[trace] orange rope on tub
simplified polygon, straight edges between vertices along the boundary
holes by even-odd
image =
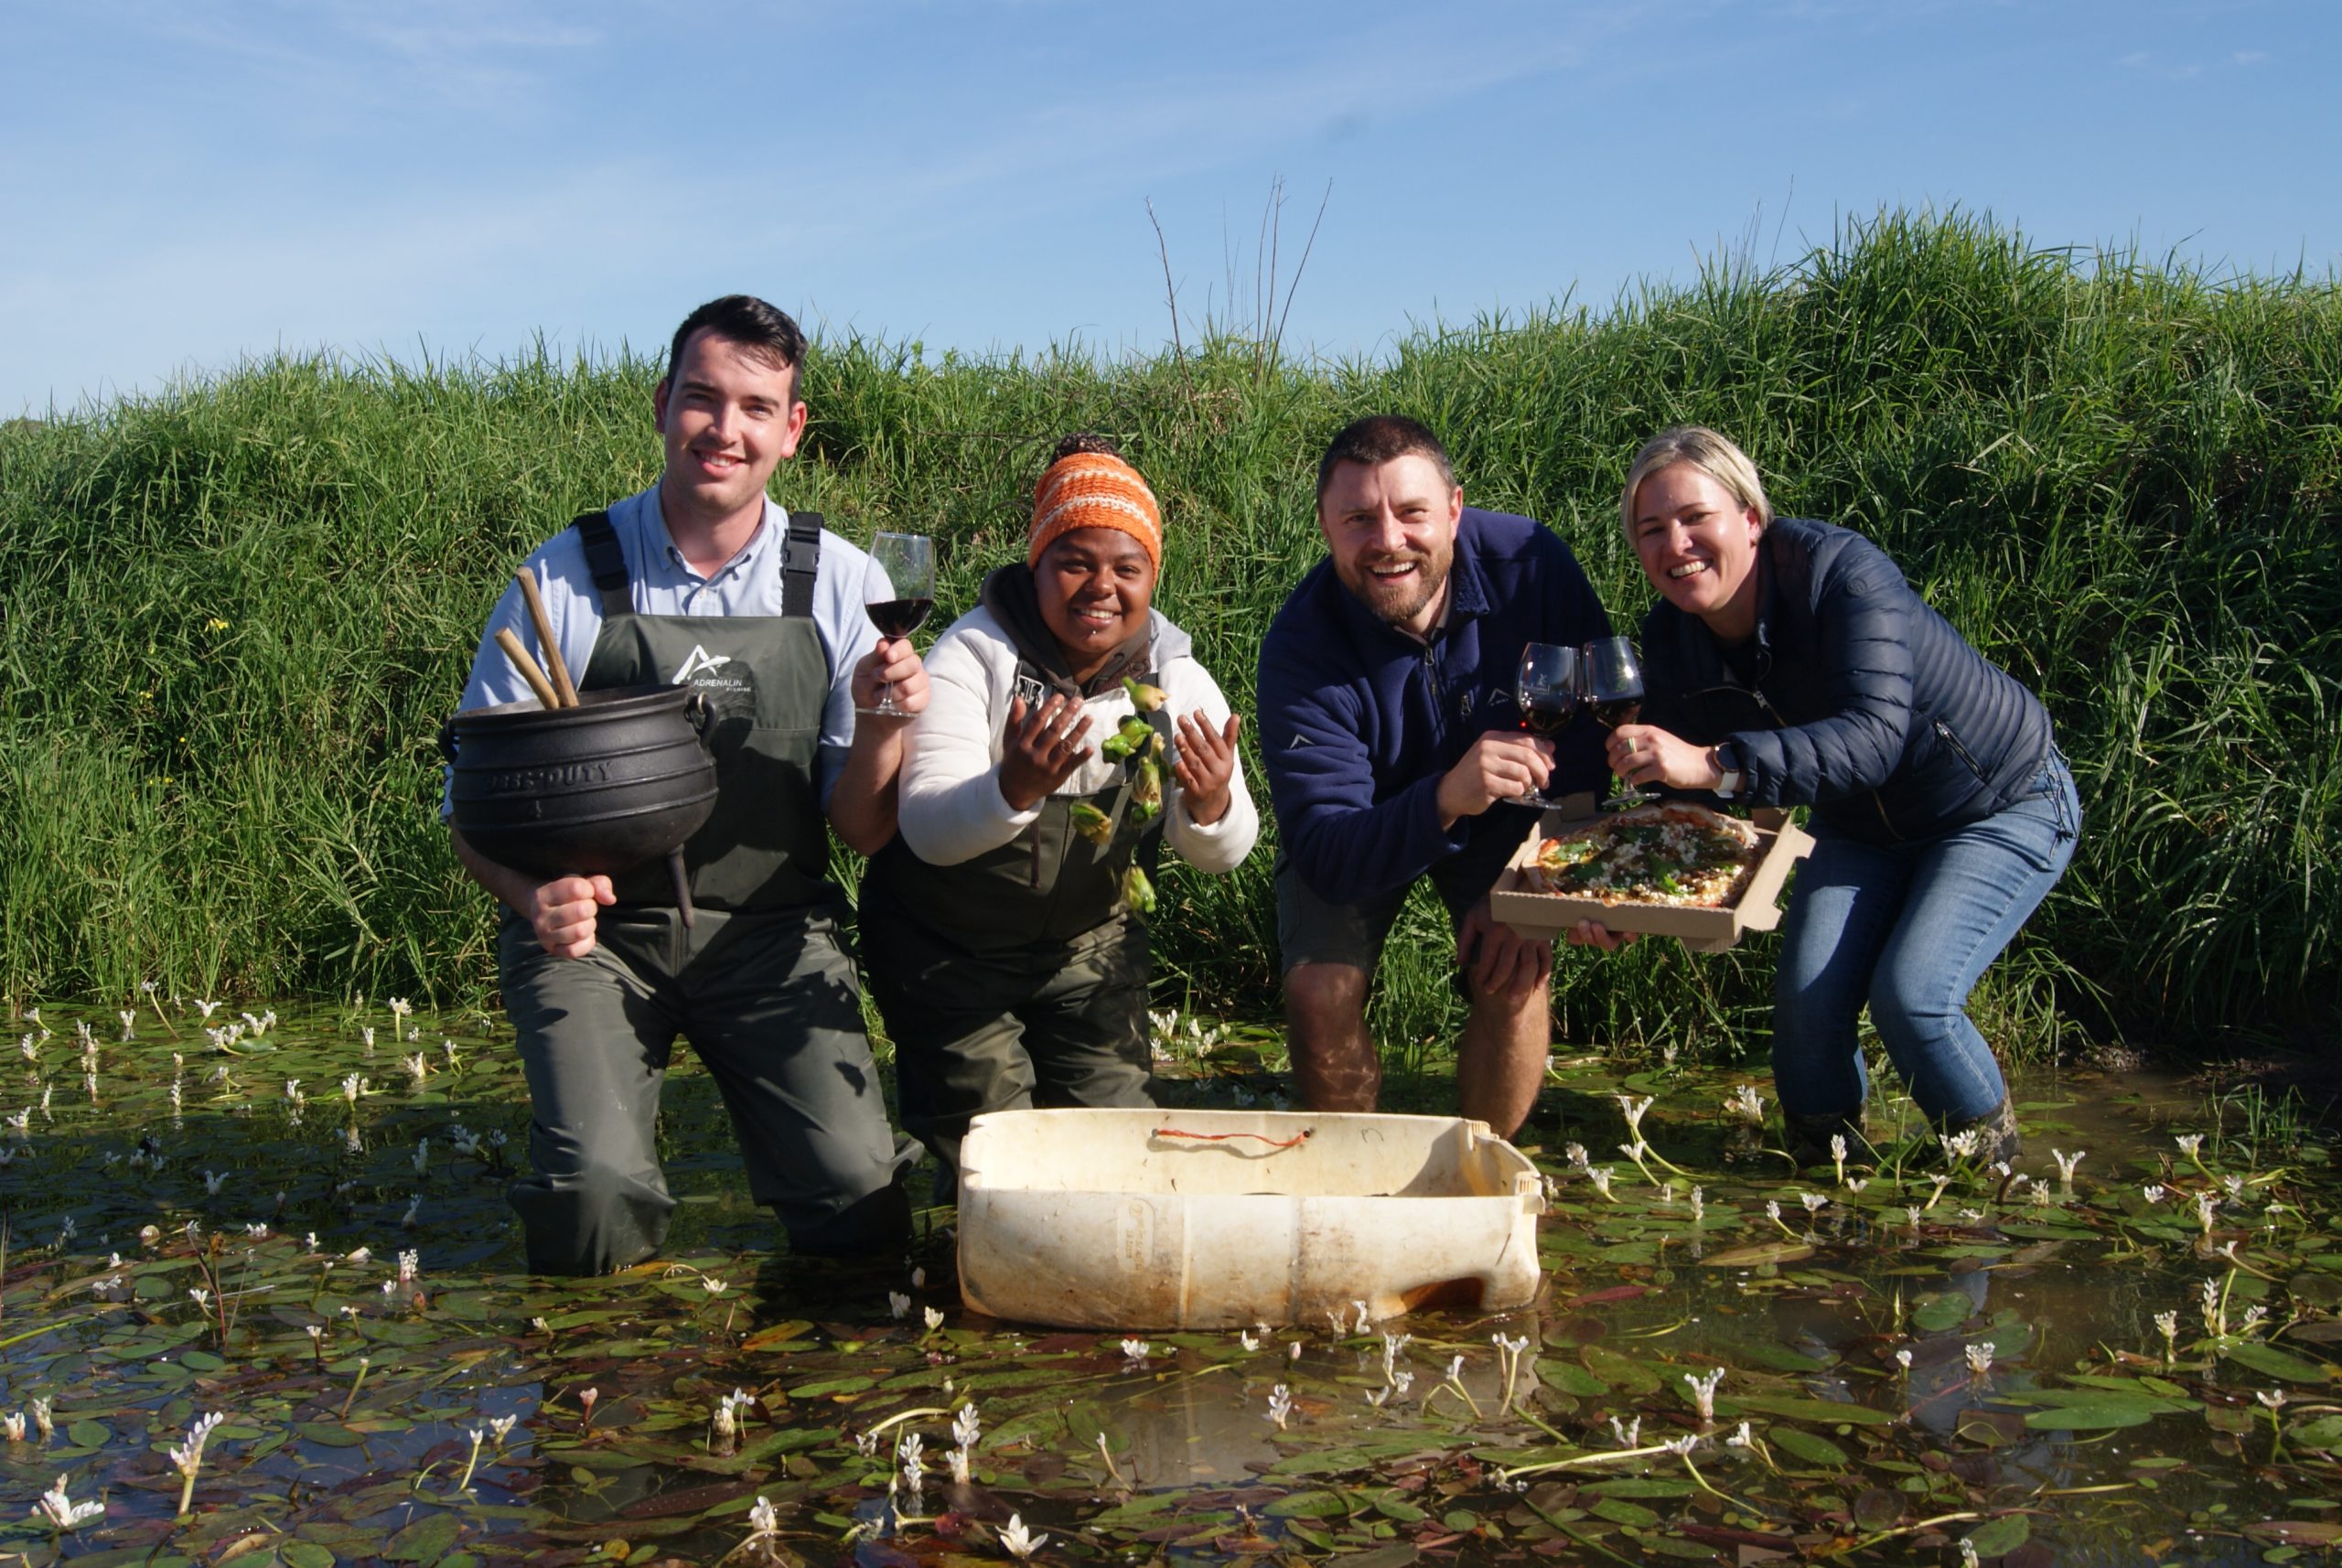
[[[1219,1142],[1239,1139],[1250,1139],[1262,1142],[1273,1149],[1288,1149],[1299,1146],[1310,1138],[1314,1130],[1305,1130],[1290,1139],[1277,1140],[1263,1134],[1243,1132],[1213,1134],[1186,1131],[1171,1128],[1156,1128],[1152,1135],[1158,1138],[1213,1142]]]

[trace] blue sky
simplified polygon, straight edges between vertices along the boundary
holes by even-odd
[[[542,337],[564,349],[656,346],[701,298],[736,289],[763,294],[831,336],[854,331],[978,354],[1079,340],[1101,352],[1155,351],[1170,336],[1150,199],[1166,237],[1184,317],[1250,317],[1262,204],[1282,176],[1287,270],[1330,180],[1332,196],[1285,329],[1288,345],[1338,357],[1378,354],[1412,328],[1571,299],[1601,307],[1639,279],[1685,279],[1723,249],[1783,262],[1882,204],[1988,210],[2045,244],[2132,244],[2235,270],[2334,272],[2342,261],[2342,6],[2330,0],[1735,0],[1114,5],[1047,0],[700,5],[513,0],[9,4],[0,18],[0,178],[13,220],[0,233],[0,416],[139,392],[282,348],[393,357],[506,356]]]

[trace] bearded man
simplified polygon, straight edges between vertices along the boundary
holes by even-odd
[[[1582,718],[1550,742],[1523,731],[1514,687],[1523,649],[1531,641],[1573,646],[1609,635],[1606,615],[1570,551],[1558,536],[1529,518],[1466,508],[1446,452],[1430,430],[1410,418],[1380,414],[1355,421],[1334,436],[1318,467],[1317,515],[1330,553],[1304,577],[1275,618],[1262,648],[1257,696],[1263,756],[1282,843],[1275,873],[1290,1050],[1302,1098],[1315,1111],[1372,1111],[1380,1095],[1381,1062],[1364,1019],[1368,988],[1387,934],[1414,881],[1428,875],[1450,916],[1470,1013],[1456,1048],[1460,1110],[1509,1137],[1525,1120],[1545,1075],[1552,943],[1523,939],[1490,918],[1488,891],[1535,819],[1515,798],[1550,786],[1554,794],[1600,787],[1606,773],[1599,729]]]

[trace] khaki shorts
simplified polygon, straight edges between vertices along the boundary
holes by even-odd
[[[1281,849],[1273,865],[1282,973],[1305,963],[1341,963],[1372,974],[1384,944],[1413,884],[1408,883],[1355,903],[1340,904],[1323,898],[1307,886]],[[1434,865],[1426,874],[1449,916],[1452,929],[1488,894],[1528,830],[1524,813],[1520,834],[1483,830],[1465,849]]]

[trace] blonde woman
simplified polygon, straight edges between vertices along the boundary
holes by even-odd
[[[1971,988],[2062,875],[2074,852],[2081,816],[2073,781],[2040,700],[1979,653],[1909,585],[1891,558],[1858,533],[1829,523],[1774,517],[1755,466],[1733,442],[1708,428],[1677,427],[1654,437],[1636,456],[1621,496],[1621,521],[1660,599],[1641,628],[1647,698],[1636,722],[1618,725],[1608,744],[1610,766],[1623,779],[1753,805],[1810,805],[1816,850],[1796,873],[1777,973],[1772,1060],[1792,1150],[1803,1162],[1826,1157],[1830,1137],[1858,1133],[1869,1087],[1855,1027],[1864,1005],[1916,1103],[1941,1133],[1976,1132],[1985,1158],[2014,1154],[2019,1134],[1999,1064],[1964,1009]]]

